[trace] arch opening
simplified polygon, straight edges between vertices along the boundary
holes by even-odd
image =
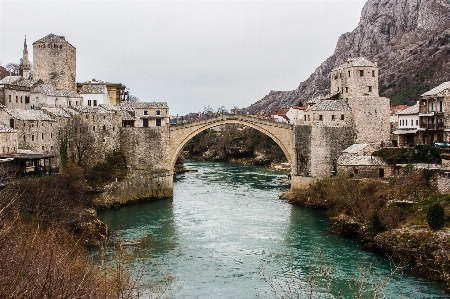
[[[223,120],[208,124],[204,124],[195,129],[190,131],[190,133],[183,136],[181,142],[178,143],[171,157],[170,163],[171,170],[173,173],[177,159],[187,144],[197,136],[203,132],[207,131],[210,129],[224,125],[236,124],[250,128],[267,137],[280,148],[286,159],[292,167],[292,158],[291,154],[282,140],[262,126],[258,124],[243,121],[235,120]]]

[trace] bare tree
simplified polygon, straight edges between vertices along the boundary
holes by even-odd
[[[95,139],[94,135],[91,130],[88,123],[83,122],[82,115],[79,115],[71,117],[67,132],[68,157],[77,164],[81,166],[88,155],[94,147]]]
[[[133,104],[135,104],[141,101],[139,99],[137,96],[133,95],[130,94],[128,97],[128,101]]]
[[[217,111],[219,113],[228,113],[228,111],[225,106],[222,106],[218,108]]]
[[[11,75],[19,75],[20,69],[20,68],[19,64],[13,63],[8,63],[5,68],[6,68],[6,69],[9,73]]]

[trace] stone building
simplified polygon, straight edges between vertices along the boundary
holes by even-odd
[[[419,125],[419,104],[417,104],[402,110],[396,112],[398,117],[397,122],[397,130],[393,131],[392,133],[397,136],[397,146],[413,146],[420,143],[418,131],[422,130]]]
[[[40,84],[33,88],[30,93],[30,103],[32,108],[53,107],[64,107],[71,106],[80,107],[82,106],[83,98],[79,94],[72,90],[58,90],[51,84]]]
[[[128,95],[128,91],[126,91],[126,86],[120,83],[116,83],[104,82],[99,80],[91,79],[93,80],[87,82],[81,83],[77,83],[77,91],[78,93],[82,93],[81,91],[84,86],[89,85],[95,86],[96,85],[105,85],[107,90],[107,100],[106,100],[101,104],[117,105],[121,103]]]
[[[18,147],[18,145],[17,130],[14,129],[2,122],[0,122],[0,153],[4,154],[7,153],[13,153],[17,151]]]
[[[346,101],[352,110],[352,118],[356,135],[356,143],[372,143],[390,139],[390,131],[389,116],[390,114],[388,98],[379,97],[378,82],[378,67],[377,62],[373,63],[364,58],[348,59],[345,63],[331,71],[331,93],[339,93],[339,98]]]
[[[107,104],[108,106],[110,103],[107,88],[105,84],[86,84],[82,86],[82,87],[79,91],[79,93],[83,100],[82,105],[85,106],[95,106]]]
[[[76,91],[76,49],[68,42],[66,40],[64,36],[60,36],[53,34],[49,34],[33,43],[33,77],[36,79],[41,79],[44,83],[54,85],[57,90],[65,90]]]
[[[37,153],[49,153],[53,154],[59,142],[58,129],[58,125],[55,119],[48,114],[41,110],[25,109],[16,109],[4,108],[0,110],[0,121],[9,125],[13,129],[17,130],[18,140],[18,145],[19,149],[23,149],[30,150]]]
[[[20,76],[9,76],[0,81],[0,103],[9,108],[30,109],[32,105],[30,99],[30,94],[32,89],[39,85],[43,83],[41,80],[31,79],[25,79]]]
[[[419,124],[421,129],[424,129],[420,133],[420,139],[423,144],[432,144],[436,142],[450,142],[450,82],[445,82],[440,85],[421,95],[419,102]]]
[[[134,105],[135,116],[135,120],[134,127],[144,127],[165,126],[169,126],[169,108],[166,102],[140,102]]]

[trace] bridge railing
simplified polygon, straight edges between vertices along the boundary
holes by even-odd
[[[220,122],[228,120],[234,120],[258,124],[262,124],[271,126],[285,128],[290,129],[294,128],[292,124],[277,122],[271,120],[264,117],[261,117],[257,115],[227,114],[215,114],[214,116],[195,120],[193,121],[186,122],[173,124],[173,123],[170,124],[170,128],[175,130],[187,127],[209,124],[217,122]]]

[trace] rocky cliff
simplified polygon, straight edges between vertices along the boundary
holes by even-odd
[[[413,104],[421,94],[445,81],[450,81],[450,1],[446,0],[369,0],[363,8],[359,24],[352,32],[341,35],[338,41],[333,55],[323,62],[307,80],[303,82],[294,91],[272,91],[265,97],[248,108],[251,113],[258,113],[263,110],[267,112],[299,104],[315,97],[329,93],[330,79],[329,74],[332,69],[341,64],[348,58],[363,56],[372,61],[378,61],[380,77],[380,95],[391,98],[391,103],[396,104],[402,103]]]

